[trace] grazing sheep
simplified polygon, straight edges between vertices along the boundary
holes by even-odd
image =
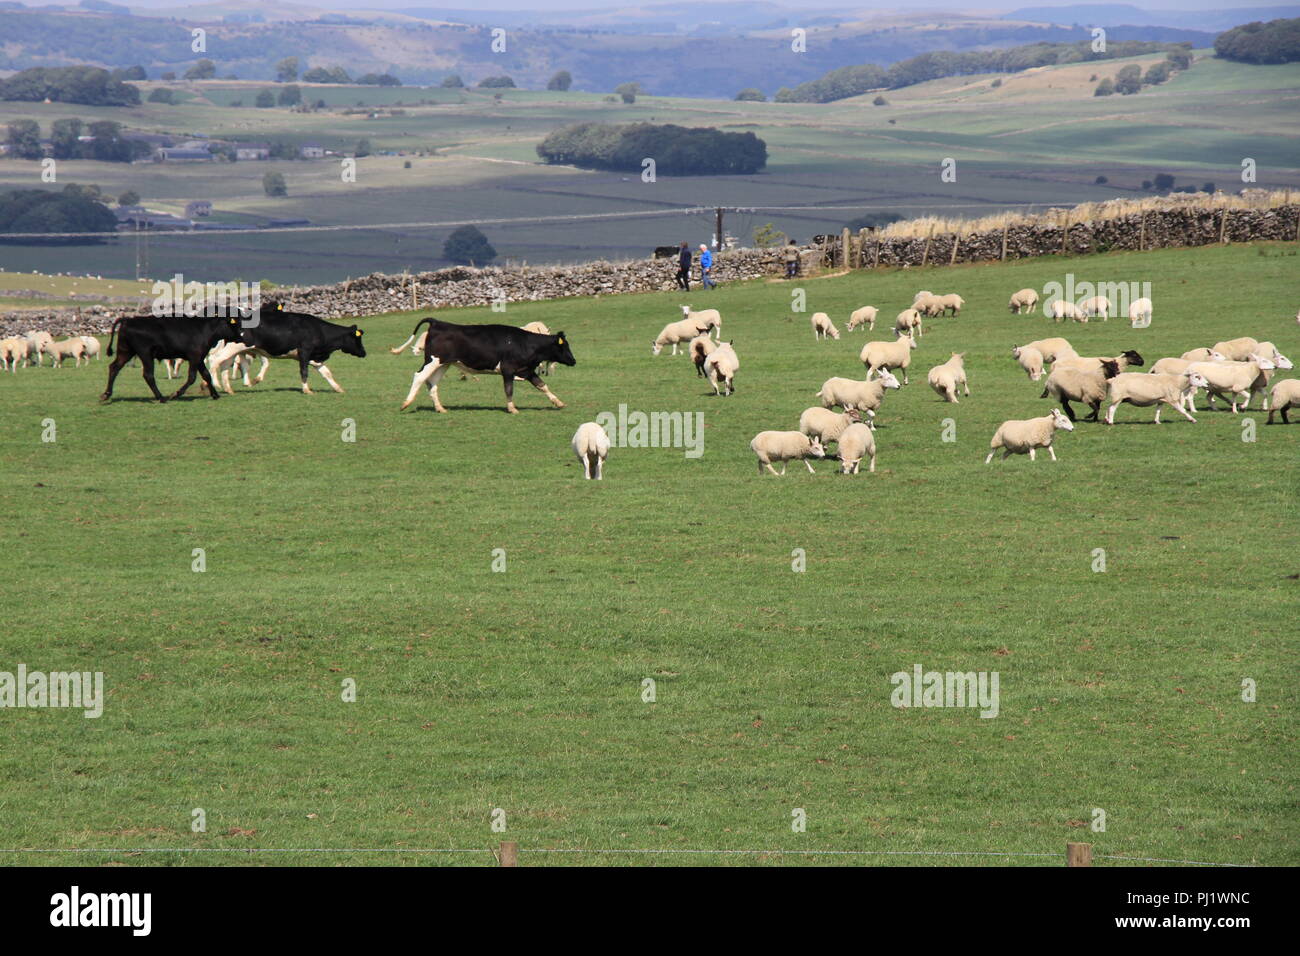
[[[716,337],[720,342],[720,333],[721,319],[720,312],[716,309],[707,309],[696,312],[692,312],[689,305],[681,306],[684,321],[693,321],[715,331]]]
[[[1022,347],[1037,349],[1042,355],[1044,361],[1049,363],[1065,357],[1076,357],[1078,353],[1066,339],[1059,337],[1033,341]]]
[[[28,363],[34,358],[37,366],[43,365],[43,356],[49,345],[53,344],[53,337],[48,331],[40,330],[33,330],[25,333],[25,339],[28,344]]]
[[[1143,297],[1136,300],[1130,305],[1128,312],[1128,317],[1131,323],[1145,322],[1149,325],[1152,315],[1152,303],[1151,299]]]
[[[1053,461],[1057,460],[1052,444],[1054,433],[1058,429],[1072,431],[1074,427],[1073,422],[1057,409],[1053,409],[1049,415],[1027,420],[1012,420],[1004,422],[997,430],[990,443],[991,450],[986,459],[986,464],[990,463],[999,447],[1004,449],[1003,460],[1014,454],[1028,453],[1032,462],[1036,457],[1036,448],[1043,447],[1047,449]]]
[[[706,376],[715,389],[715,395],[720,395],[719,382],[723,383],[726,388],[726,394],[730,395],[735,392],[734,377],[739,367],[738,357],[731,342],[719,344],[714,351],[707,356],[704,363],[704,371]]]
[[[833,442],[837,442],[844,431],[851,425],[861,421],[860,413],[855,410],[836,413],[821,407],[809,407],[801,414],[799,422],[799,431],[803,434],[820,440],[824,448]]]
[[[1073,303],[1063,299],[1058,299],[1050,303],[1048,315],[1056,322],[1069,319],[1082,323],[1087,323],[1088,317],[1080,308]]]
[[[1059,357],[1053,365],[1054,370],[1058,368],[1071,367],[1089,371],[1100,371],[1104,362],[1113,361],[1118,365],[1121,372],[1130,366],[1139,367],[1144,365],[1145,361],[1141,355],[1133,350],[1127,350],[1117,356],[1085,357],[1076,356]]]
[[[667,324],[659,334],[652,344],[652,354],[657,356],[665,345],[671,344],[673,348],[672,355],[676,356],[678,344],[688,342],[698,335],[707,334],[710,330],[710,326],[694,320],[683,320]]]
[[[1300,407],[1300,379],[1288,379],[1274,383],[1271,394],[1271,404],[1267,424],[1273,424],[1274,413],[1280,413],[1283,424],[1289,424],[1287,410],[1292,407]],[[843,447],[843,441],[841,441],[841,456]]]
[[[916,341],[908,335],[900,334],[894,342],[880,341],[872,341],[867,343],[860,352],[860,359],[867,367],[869,380],[880,368],[899,369],[903,370],[903,384],[909,384],[907,372],[911,359],[910,352],[917,347]]]
[[[814,332],[815,340],[826,338],[828,336],[836,340],[840,339],[840,334],[826,313],[822,312],[813,313],[810,320]]]
[[[874,474],[876,462],[876,450],[874,434],[866,425],[855,423],[844,430],[838,441],[838,453],[841,464],[841,474],[858,474],[861,459],[866,456],[869,460],[869,472]]]
[[[1009,310],[1014,314],[1021,314],[1032,313],[1037,307],[1039,296],[1038,292],[1030,287],[1018,291],[1011,296],[1009,303]]]
[[[1223,361],[1227,360],[1227,356],[1210,348],[1196,348],[1183,353],[1180,357],[1181,360],[1192,361]],[[1152,371],[1157,370],[1154,365]],[[1161,362],[1166,361],[1162,358]],[[1161,364],[1158,361],[1156,365]]]
[[[1238,362],[1233,361],[1194,363],[1187,370],[1199,372],[1206,381],[1207,407],[1212,409],[1215,396],[1226,398],[1231,404],[1233,413],[1239,412],[1236,395],[1243,394],[1247,396],[1242,408],[1246,408],[1256,392],[1266,396],[1270,374],[1275,368],[1273,362],[1252,353],[1250,362]]]
[[[809,438],[800,431],[762,431],[751,441],[750,446],[757,456],[759,475],[763,474],[764,467],[774,475],[778,474],[771,463],[779,460],[782,464],[780,475],[785,475],[786,463],[790,460],[804,460],[810,473],[816,473],[808,458],[825,458],[825,450],[818,440]]]
[[[929,372],[927,378],[929,386],[948,403],[958,403],[957,390],[959,386],[964,389],[964,394],[969,398],[970,392],[964,366],[964,352],[962,353],[953,353],[947,362],[933,368]]]
[[[45,349],[50,353],[55,368],[61,367],[64,359],[68,357],[74,357],[76,367],[80,367],[86,349],[85,344],[80,337],[72,337],[66,340],[54,342]]]
[[[931,317],[942,315],[944,310],[944,304],[941,297],[930,293],[919,293],[913,303],[912,308],[923,315]]]
[[[85,356],[88,363],[92,357],[99,361],[101,352],[101,346],[99,341],[96,337],[88,335],[81,335],[80,337],[85,347]]]
[[[1207,387],[1206,379],[1194,369],[1180,374],[1122,373],[1110,379],[1108,385],[1108,408],[1107,424],[1113,425],[1115,409],[1125,401],[1138,407],[1156,406],[1154,422],[1159,425],[1163,405],[1169,405],[1190,421],[1195,422],[1191,414],[1183,407],[1188,397],[1197,387]]]
[[[861,325],[866,324],[868,330],[874,330],[874,325],[879,310],[873,306],[864,306],[854,311],[850,316],[847,326],[847,331],[852,331]]]
[[[610,448],[610,439],[603,427],[595,422],[587,422],[580,425],[576,431],[571,442],[574,453],[583,464],[584,479],[593,479],[593,470],[595,480],[603,480],[603,466]]]
[[[901,386],[897,378],[887,369],[883,369],[875,380],[864,381],[837,377],[826,380],[817,395],[826,409],[839,404],[845,411],[853,410],[865,411],[870,419],[875,417],[876,410],[881,406],[885,389],[899,389]]]
[[[1077,420],[1070,402],[1080,402],[1092,408],[1092,414],[1085,420],[1098,421],[1100,405],[1108,393],[1107,381],[1121,371],[1114,361],[1106,361],[1100,371],[1088,371],[1070,367],[1054,369],[1048,377],[1041,398],[1050,398],[1061,403],[1069,420]]]
[[[12,337],[0,340],[0,367],[14,373],[20,360],[25,368],[28,363],[28,342],[25,338]]]
[[[1100,317],[1106,322],[1113,307],[1109,299],[1104,296],[1094,296],[1082,301],[1078,306],[1084,315],[1091,317]]]
[[[1031,381],[1038,381],[1043,375],[1044,357],[1038,349],[1027,346],[1022,347],[1018,346],[1012,348],[1013,356],[1027,374]]]
[[[907,334],[914,338],[923,336],[922,320],[920,312],[914,308],[903,310],[898,315],[893,330],[896,335]]]
[[[689,352],[697,370],[697,375],[704,376],[704,361],[717,347],[713,339],[707,334],[702,334],[692,339],[689,344]]]
[[[952,316],[957,316],[965,304],[964,299],[958,294],[952,293],[939,296],[936,298],[940,307],[940,315],[950,311]]]

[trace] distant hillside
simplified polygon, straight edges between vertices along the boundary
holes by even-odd
[[[1120,25],[1161,26],[1216,32],[1253,21],[1261,21],[1300,16],[1300,5],[1241,8],[1226,8],[1214,10],[1176,10],[1172,9],[1150,10],[1128,4],[1075,4],[1059,6],[1040,6],[1020,8],[1004,15],[1004,19],[1068,25],[1102,26],[1109,27]]]

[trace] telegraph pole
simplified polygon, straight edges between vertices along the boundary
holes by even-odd
[[[715,240],[714,244],[716,249],[721,251],[723,247],[723,240],[724,236],[723,227],[723,207],[716,207],[715,212],[716,217],[715,234]]]

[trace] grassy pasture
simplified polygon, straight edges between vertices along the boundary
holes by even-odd
[[[0,853],[3,863],[248,864],[249,855],[170,851],[264,849],[260,863],[491,863],[487,852],[429,858],[410,851],[494,846],[488,815],[500,806],[520,847],[582,849],[546,862],[670,863],[683,858],[606,855],[617,848],[1037,852],[1048,857],[691,857],[692,862],[1059,863],[1064,841],[1086,837],[1098,854],[1233,863],[1296,864],[1295,641],[1298,427],[1265,427],[1263,413],[1204,412],[1197,424],[1124,406],[1114,427],[1084,424],[1057,439],[1058,460],[982,462],[999,422],[1046,413],[1049,405],[1009,357],[1012,344],[1063,333],[1086,355],[1138,348],[1149,360],[1246,333],[1298,354],[1294,245],[1252,245],[846,275],[803,282],[809,311],[828,311],[841,328],[851,307],[878,304],[885,324],[921,289],[961,292],[970,305],[960,318],[936,320],[913,355],[912,384],[884,400],[876,475],[838,476],[831,461],[760,479],[747,443],[762,428],[793,428],[825,377],[860,374],[861,332],[819,344],[780,280],[731,285],[710,294],[661,294],[509,305],[506,322],[542,321],[570,335],[579,364],[550,379],[569,408],[555,411],[523,383],[518,416],[505,416],[499,379],[443,380],[449,415],[397,411],[418,360],[386,352],[408,334],[414,315],[364,318],[369,356],[330,362],[347,394],[298,395],[294,369],[276,362],[265,385],[223,400],[149,404],[137,368],[123,371],[113,405],[97,405],[107,367],[21,370],[0,379],[3,467],[0,572],[11,607],[0,668],[103,670],[109,699],[98,721],[61,709],[0,712],[0,850],[82,848],[87,854]],[[567,445],[576,425],[624,403],[632,410],[704,413],[704,455],[694,460],[675,448],[613,449],[604,483],[584,482]],[[1151,282],[1156,321],[1143,331],[1118,321],[1065,326],[1005,311],[1010,292],[1066,278]],[[735,396],[716,399],[681,357],[650,356],[649,342],[682,302],[719,307],[742,360]],[[1001,712],[890,707],[890,675],[912,669],[1000,672]],[[946,406],[924,385],[925,370],[964,349],[974,395]],[[502,320],[485,308],[448,314],[464,322]],[[807,833],[791,833],[791,809],[807,809]],[[1094,807],[1107,812],[1106,832],[1089,833]],[[190,832],[192,809],[206,811],[207,833]],[[339,700],[344,678],[357,681],[357,703]],[[1258,682],[1258,702],[1241,701],[1243,678]],[[191,571],[192,549],[206,549],[207,572]],[[657,681],[657,701],[641,702],[642,679]],[[44,418],[56,420],[57,442],[40,441]],[[340,441],[343,419],[356,420],[356,443]],[[793,549],[806,549],[807,572],[791,571]],[[1258,441],[1242,442],[1244,417],[1257,422]],[[1095,548],[1106,549],[1106,573],[1092,572]],[[946,418],[956,422],[956,443],[940,441]],[[506,550],[505,573],[490,570],[496,548]]]

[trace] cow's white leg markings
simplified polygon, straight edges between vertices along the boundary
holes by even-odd
[[[326,365],[322,364],[317,365],[317,370],[335,392],[343,393],[344,391],[335,380]]]
[[[435,357],[428,362],[423,368],[415,373],[409,393],[400,408],[406,409],[415,399],[420,389],[442,366],[441,361]]]

